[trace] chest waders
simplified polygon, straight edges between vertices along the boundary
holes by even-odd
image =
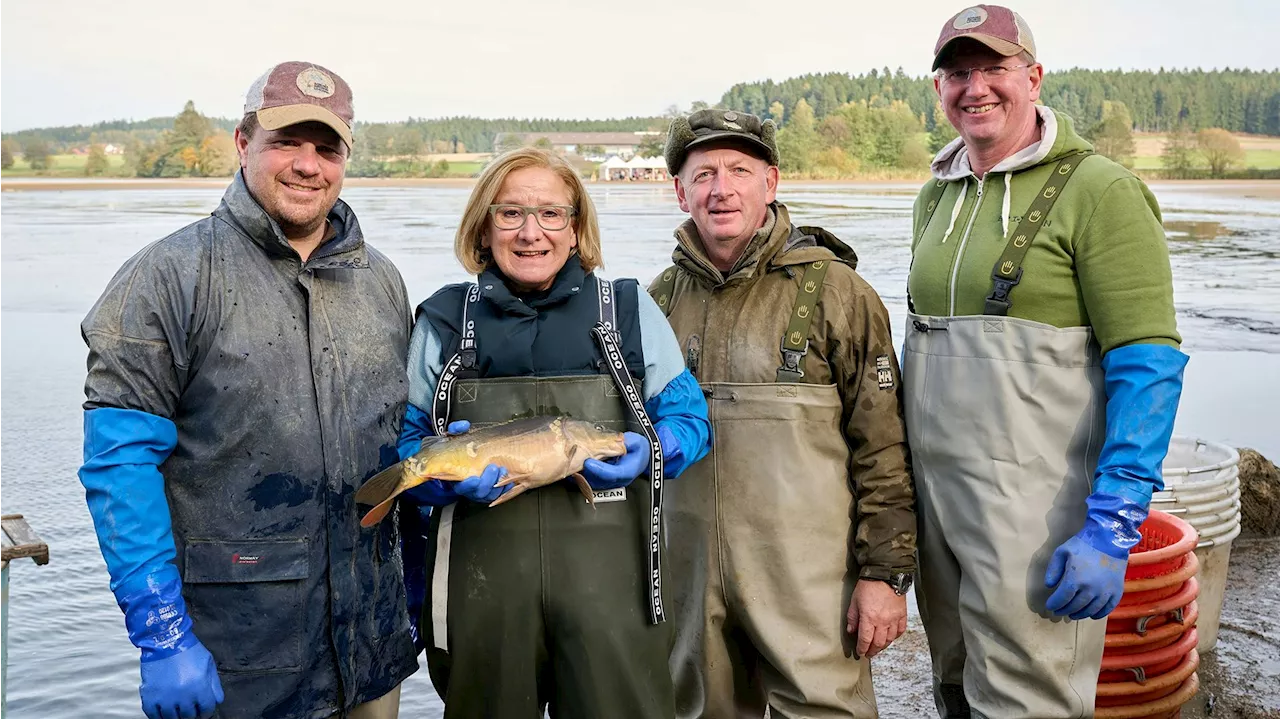
[[[920,570],[917,596],[932,654],[935,700],[942,717],[1023,718],[1092,717],[1106,621],[1072,621],[1050,616],[1043,606],[1050,592],[1043,584],[1047,563],[1054,550],[1083,526],[1085,507],[1105,429],[1105,399],[1100,350],[1090,327],[1059,328],[1007,315],[1025,253],[1083,155],[1071,155],[1060,161],[1018,225],[1010,232],[1007,247],[993,269],[993,286],[982,315],[943,317],[909,315],[903,359],[905,411],[918,497]],[[924,227],[943,190],[935,184]]]
[[[595,508],[585,501],[574,484],[560,481],[493,508],[463,499],[434,511],[428,528],[428,587],[422,622],[431,679],[445,702],[445,717],[539,717],[549,703],[551,717],[671,717],[673,701],[667,662],[671,638],[670,625],[663,622],[661,534],[662,458],[657,436],[620,350],[612,282],[598,280],[599,321],[590,331],[601,351],[600,374],[535,377],[475,377],[478,338],[468,310],[481,298],[475,285],[467,292],[458,351],[445,365],[433,402],[433,423],[441,434],[450,421],[467,419],[475,429],[521,417],[562,414],[648,435],[654,451],[650,473],[625,488],[595,492]]]
[[[667,507],[672,614],[678,624],[672,660],[678,717],[762,716],[768,706],[775,717],[877,717],[868,661],[846,656],[845,616],[857,572],[849,552],[853,530],[848,448],[842,429],[843,403],[836,386],[803,383],[802,359],[809,350],[809,331],[829,261],[806,264],[787,328],[780,342],[780,363],[773,383],[701,382],[708,400],[713,445],[707,457],[692,466],[671,487]],[[674,302],[668,287],[660,307],[669,313]],[[696,333],[733,331],[697,326]],[[661,299],[664,294],[661,282],[653,293]],[[736,300],[715,295],[708,302]]]

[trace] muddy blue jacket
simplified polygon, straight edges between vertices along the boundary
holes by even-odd
[[[355,214],[340,200],[330,213],[331,235],[304,264],[237,176],[213,214],[138,252],[116,275],[81,326],[89,351],[85,409],[116,408],[169,420],[177,429],[176,447],[158,464],[163,483],[148,484],[131,466],[94,466],[88,436],[83,480],[114,586],[169,560],[177,566],[195,633],[214,656],[226,695],[219,717],[326,717],[383,695],[417,668],[405,606],[396,521],[362,530],[352,495],[363,480],[397,460],[395,446],[407,395],[405,364],[411,321],[403,280],[388,259],[365,244]]]

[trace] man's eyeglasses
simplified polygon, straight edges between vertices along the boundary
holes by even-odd
[[[999,79],[1007,75],[1010,71],[1021,68],[1033,67],[1027,64],[1009,66],[999,65],[986,67],[946,70],[939,70],[937,76],[941,81],[957,84],[967,84],[974,74],[981,74],[987,81]]]
[[[510,204],[492,204],[488,209],[494,223],[498,228],[509,230],[521,228],[525,223],[527,214],[533,214],[539,226],[548,231],[558,231],[567,228],[576,211],[574,207],[558,205],[526,206]]]

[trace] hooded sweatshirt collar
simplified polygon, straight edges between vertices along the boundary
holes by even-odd
[[[1057,142],[1059,133],[1059,126],[1057,114],[1046,106],[1039,105],[1035,106],[1043,136],[1039,141],[1004,159],[988,171],[998,173],[1013,172],[1038,165],[1047,158]],[[969,151],[961,137],[957,137],[940,151],[931,164],[931,171],[935,178],[946,181],[954,181],[973,176],[969,155]]]

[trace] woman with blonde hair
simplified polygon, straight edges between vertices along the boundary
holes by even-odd
[[[488,506],[513,487],[497,484],[507,470],[495,464],[461,483],[430,481],[409,492],[410,500],[431,509],[421,555],[406,542],[406,565],[420,558],[425,569],[417,579],[408,571],[412,606],[419,590],[425,594],[418,625],[433,682],[445,703],[445,717],[539,717],[548,708],[552,717],[671,717],[675,709],[667,658],[672,638],[662,602],[661,484],[706,454],[709,436],[706,401],[688,370],[664,314],[633,279],[603,280],[600,236],[594,208],[577,173],[562,157],[529,147],[499,156],[485,169],[471,195],[455,238],[455,256],[477,281],[446,286],[419,306],[409,357],[410,401],[401,438],[402,457],[416,452],[424,436],[460,432],[521,417],[563,414],[625,431],[626,455],[609,461],[588,460],[583,472],[595,495],[590,505],[572,482],[558,482]]]

